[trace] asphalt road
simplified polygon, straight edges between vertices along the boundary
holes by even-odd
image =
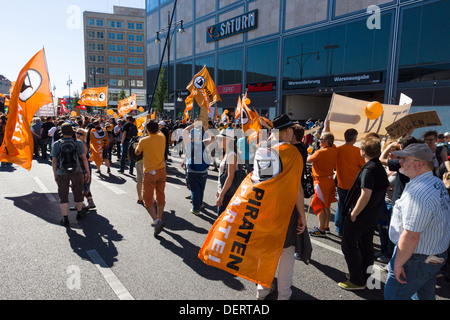
[[[156,239],[153,234],[152,222],[144,207],[137,204],[135,176],[118,173],[118,162],[113,162],[112,175],[94,173],[91,189],[97,209],[89,213],[86,219],[76,222],[74,211],[70,213],[71,228],[67,230],[59,224],[61,218],[56,187],[50,164],[34,161],[30,172],[15,165],[8,171],[0,171],[0,300],[160,300],[178,301],[211,300],[231,301],[256,300],[256,289],[254,283],[205,265],[196,257],[210,228],[217,217],[214,204],[218,172],[210,171],[205,197],[206,207],[198,217],[190,213],[190,200],[184,198],[190,193],[185,186],[185,177],[178,156],[172,156],[168,168],[165,215],[166,228]],[[341,290],[336,283],[346,280],[347,268],[340,247],[340,240],[331,224],[332,233],[325,238],[312,238],[313,246],[312,262],[308,265],[296,260],[293,285],[293,300],[382,300],[386,273],[382,272],[378,263],[374,268],[377,279],[373,283],[373,288],[354,292]],[[439,278],[436,297],[441,300],[450,300],[450,282],[444,278]],[[308,228],[312,229],[317,222],[316,216],[309,214]],[[375,235],[375,247],[379,249],[379,237]]]

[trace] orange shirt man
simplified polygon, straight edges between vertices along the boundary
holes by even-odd
[[[146,126],[149,135],[141,139],[136,149],[137,156],[143,152],[143,168],[144,172],[143,185],[143,198],[144,206],[147,210],[154,221],[152,225],[156,228],[154,234],[156,237],[162,230],[165,224],[162,219],[165,203],[165,190],[166,178],[165,155],[165,151],[166,139],[163,133],[159,131],[159,126],[157,120],[150,120]],[[158,212],[155,209],[153,199],[154,193],[156,201]]]
[[[321,149],[308,157],[307,163],[312,163],[312,174],[315,186],[315,193],[311,205],[316,215],[318,215],[320,225],[310,232],[312,236],[324,236],[326,231],[329,231],[329,222],[331,214],[330,207],[332,203],[338,201],[335,197],[336,188],[333,177],[338,155],[338,151],[334,143],[334,136],[329,132],[323,132],[320,141]]]
[[[345,199],[349,189],[352,187],[353,183],[361,168],[365,163],[365,159],[361,156],[361,152],[359,148],[354,146],[356,142],[358,134],[356,129],[351,128],[345,131],[344,136],[346,143],[338,147],[338,156],[336,166],[337,188],[338,200],[338,204],[335,216],[335,224],[337,233],[341,235],[343,226],[345,205]]]

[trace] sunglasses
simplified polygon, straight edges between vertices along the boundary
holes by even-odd
[[[85,134],[80,132],[76,132],[76,135],[84,136]]]

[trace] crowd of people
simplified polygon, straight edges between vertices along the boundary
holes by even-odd
[[[69,228],[69,214],[68,194],[72,188],[78,219],[84,219],[87,209],[95,208],[90,186],[93,165],[101,175],[101,166],[105,164],[110,175],[113,154],[120,163],[119,173],[123,174],[127,168],[132,175],[136,167],[137,187],[137,202],[144,206],[153,220],[154,236],[158,235],[164,228],[165,188],[170,145],[174,146],[173,153],[183,157],[182,166],[186,173],[186,186],[191,194],[191,214],[199,215],[204,207],[203,199],[209,169],[218,171],[216,202],[218,216],[224,211],[245,175],[256,172],[259,178],[270,179],[282,168],[274,168],[270,174],[264,171],[264,163],[255,157],[262,141],[292,144],[299,150],[298,160],[303,171],[310,167],[316,193],[310,198],[312,210],[318,217],[318,225],[307,233],[314,237],[325,237],[331,232],[329,224],[332,219],[331,204],[337,202],[334,220],[337,235],[342,237],[342,249],[348,268],[347,281],[338,283],[339,287],[348,290],[364,290],[375,259],[387,265],[388,276],[384,291],[386,299],[434,299],[436,278],[446,268],[450,241],[450,206],[448,181],[450,169],[450,133],[441,134],[435,131],[427,131],[421,141],[408,134],[395,141],[386,141],[373,132],[358,138],[359,133],[351,127],[345,133],[345,144],[336,146],[332,128],[326,123],[308,121],[304,126],[290,120],[288,116],[282,114],[265,127],[267,134],[250,135],[242,131],[240,125],[209,121],[206,126],[200,122],[186,123],[180,121],[147,119],[143,125],[143,134],[138,138],[138,128],[132,115],[117,119],[105,117],[35,117],[31,127],[34,143],[34,158],[40,161],[51,161],[60,201],[63,225]],[[286,236],[285,248],[289,248],[289,254],[280,258],[278,297],[290,298],[294,255],[296,242],[291,240],[306,231],[305,212],[296,206]],[[375,230],[379,233],[381,248],[377,253],[374,249]],[[6,116],[0,116],[0,129],[5,127]],[[299,172],[302,177],[301,193],[303,202],[304,175]],[[305,129],[318,128],[314,133],[305,134]],[[418,271],[426,272],[427,277],[417,277]]]

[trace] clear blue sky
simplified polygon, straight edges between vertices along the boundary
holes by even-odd
[[[145,0],[46,0],[42,1],[30,0],[20,0],[16,1],[1,1],[0,31],[2,48],[0,50],[0,73],[10,80],[15,81],[20,71],[33,55],[44,47],[46,55],[52,90],[56,85],[56,96],[61,97],[69,94],[69,88],[67,84],[70,74],[73,84],[70,89],[72,96],[75,91],[81,92],[81,88],[85,80],[84,51],[83,12],[88,11],[111,13],[114,5],[141,8],[145,8]]]

